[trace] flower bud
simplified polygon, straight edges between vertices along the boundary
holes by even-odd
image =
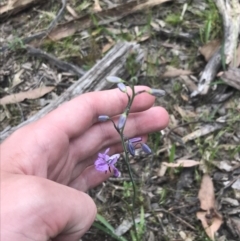
[[[106,76],[106,80],[109,82],[114,83],[121,83],[124,81],[120,78],[115,76],[109,76],[107,78]]]
[[[147,154],[151,154],[152,152],[152,151],[147,144],[141,143],[142,150]]]
[[[127,118],[127,116],[125,112],[120,116],[120,117],[118,121],[117,127],[119,128],[117,129],[122,129],[124,126],[126,122]]]
[[[132,156],[135,156],[135,149],[131,141],[128,141],[127,143],[127,147],[129,152]]]
[[[122,91],[124,93],[128,92],[127,91],[127,88],[125,84],[123,83],[118,83],[117,85],[121,92]]]
[[[161,97],[165,96],[166,92],[164,90],[158,89],[151,89],[147,92],[150,94],[156,97]]]
[[[110,119],[110,117],[106,115],[101,115],[98,117],[98,121],[103,122],[104,122]]]

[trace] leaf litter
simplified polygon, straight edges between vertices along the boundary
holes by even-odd
[[[162,88],[168,93],[167,97],[156,104],[165,107],[170,114],[171,121],[168,128],[149,137],[155,152],[151,160],[140,153],[130,161],[139,192],[137,204],[144,204],[144,212],[152,214],[145,219],[146,225],[145,235],[142,240],[166,240],[166,236],[172,240],[188,240],[201,241],[206,239],[205,231],[210,239],[234,241],[239,238],[239,208],[236,206],[240,199],[239,182],[236,178],[240,161],[238,146],[240,142],[239,123],[240,98],[237,92],[226,99],[220,101],[223,95],[235,89],[230,86],[231,79],[236,80],[237,72],[220,70],[208,93],[202,98],[191,98],[191,93],[197,90],[198,78],[204,66],[218,47],[217,40],[222,36],[215,36],[206,44],[199,41],[199,29],[204,27],[204,19],[198,18],[199,14],[209,12],[209,5],[203,1],[195,1],[187,6],[180,1],[161,4],[165,1],[100,1],[84,2],[80,5],[70,0],[66,8],[66,12],[49,35],[38,38],[33,41],[35,48],[44,48],[44,51],[66,62],[87,70],[106,53],[120,40],[138,41],[145,52],[146,60],[140,70],[139,84],[149,85]],[[1,98],[7,97],[10,93],[26,95],[18,103],[1,106],[1,130],[20,122],[20,112],[26,118],[57,96],[64,92],[66,88],[76,81],[77,76],[66,69],[60,69],[59,65],[53,65],[46,59],[41,59],[37,56],[22,55],[14,49],[18,37],[23,39],[47,29],[45,19],[56,16],[55,10],[61,7],[58,3],[47,2],[38,4],[38,11],[33,11],[30,4],[30,11],[24,11],[15,19],[14,14],[4,22],[3,35],[0,39],[4,45],[11,44],[12,51],[4,52],[4,60],[0,59],[0,70]],[[90,194],[96,201],[99,213],[107,219],[115,229],[131,217],[124,203],[131,201],[128,195],[131,190],[129,178],[120,162],[123,177],[106,182],[101,193],[101,200],[96,197],[100,187],[92,190]],[[206,210],[198,206],[198,194],[206,183],[211,186],[211,192],[208,201],[211,205],[205,206]],[[56,87],[43,98],[39,92],[39,97],[25,101],[28,91],[51,85]],[[83,238],[83,241],[94,240],[115,240],[93,227]],[[207,170],[211,175],[205,183],[200,185],[202,170]],[[199,212],[203,228],[195,216]],[[131,240],[128,227],[124,236]],[[172,24],[176,16],[181,22]],[[17,29],[15,37],[11,34],[14,28]],[[228,88],[223,88],[221,77]],[[26,19],[34,24],[25,25]],[[239,67],[239,54],[235,62]],[[94,7],[101,11],[94,14]],[[24,68],[29,62],[32,68]],[[200,194],[199,202],[205,199]],[[214,182],[215,192],[212,184],[209,179]]]
[[[204,229],[207,234],[211,240],[215,240],[215,234],[218,230],[223,222],[222,216],[218,212],[216,209],[215,196],[213,183],[211,178],[209,175],[205,174],[202,179],[200,190],[199,189],[198,197],[200,201],[200,206],[203,211],[199,212],[197,212],[197,216],[201,221]]]

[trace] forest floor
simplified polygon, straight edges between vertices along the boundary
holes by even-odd
[[[84,74],[119,41],[131,41],[139,43],[145,54],[144,62],[138,74],[138,84],[164,89],[167,97],[157,99],[155,105],[160,105],[166,108],[170,115],[170,123],[166,129],[149,135],[148,145],[153,149],[153,155],[147,156],[139,152],[130,161],[137,187],[137,200],[134,208],[140,240],[155,241],[206,241],[215,239],[219,241],[236,241],[240,239],[240,92],[222,81],[220,77],[215,77],[207,94],[191,97],[191,93],[197,90],[199,77],[223,36],[222,20],[213,0],[173,1],[156,1],[154,8],[142,3],[151,1],[134,1],[112,0],[89,1],[68,0],[64,14],[59,17],[57,25],[49,33],[49,38],[32,38],[28,37],[47,29],[62,7],[62,1],[42,1],[35,5],[30,4],[27,8],[17,13],[6,14],[0,17],[0,98],[15,93],[21,93],[19,100],[0,105],[0,131],[5,132],[10,126],[15,126],[27,119],[59,96],[78,79],[79,75],[60,69],[46,59],[36,56],[29,55],[25,48],[26,41],[33,46],[63,61],[79,67]],[[99,215],[93,227],[82,237],[83,241],[135,240],[131,223],[129,208],[133,191],[127,169],[121,162],[118,166],[122,174],[121,178],[111,178],[100,186],[89,191],[96,203]],[[25,93],[42,86],[56,86],[43,95],[36,93],[30,100]],[[207,208],[203,211],[203,198],[207,199]],[[6,2],[0,3],[0,9]],[[221,67],[217,72],[224,71]],[[199,194],[200,189],[205,195]]]

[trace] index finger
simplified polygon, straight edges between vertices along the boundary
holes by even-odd
[[[98,121],[97,119],[99,115],[105,115],[112,116],[117,115],[122,113],[126,107],[128,100],[127,96],[118,89],[111,89],[113,90],[108,90],[96,92],[92,92],[84,94],[75,98],[59,107],[55,110],[43,118],[40,122],[45,120],[45,123],[51,124],[58,128],[67,134],[69,138],[73,138],[79,135],[87,130],[91,126]],[[137,95],[134,101],[130,112],[138,112],[146,110],[152,106],[154,102],[155,98],[147,93],[142,93],[144,94]],[[136,86],[134,91],[148,90],[149,88],[145,86]]]

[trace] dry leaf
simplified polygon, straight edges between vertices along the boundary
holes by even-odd
[[[79,17],[75,10],[68,4],[66,6],[67,11],[75,18],[79,18]]]
[[[158,175],[159,177],[163,177],[165,174],[167,170],[167,166],[163,165],[161,165],[160,169],[158,171]]]
[[[190,160],[177,160],[176,163],[171,163],[163,162],[162,164],[168,167],[191,167],[196,166],[200,164],[198,161]]]
[[[215,238],[214,237],[216,232],[220,227],[222,223],[222,219],[221,218],[217,216],[211,219],[211,223],[209,226],[208,219],[207,217],[206,219],[207,212],[197,212],[197,217],[200,221],[201,220],[202,225],[206,233],[210,239],[215,240]]]
[[[128,2],[109,9],[105,9],[99,12],[98,13],[98,18],[103,20],[99,20],[99,25],[100,25],[108,19],[109,22],[111,22],[110,18],[115,19],[117,13],[117,18],[120,19],[130,14],[144,10],[149,7],[153,7],[163,3],[171,0],[149,0],[143,3],[139,3],[139,1],[135,0]],[[56,41],[61,39],[72,35],[77,31],[79,31],[90,28],[93,24],[91,14],[87,14],[72,21],[70,21],[63,24],[60,24],[54,29],[52,31],[49,35],[49,38]]]
[[[93,6],[94,12],[98,12],[102,11],[102,9],[100,5],[99,0],[94,0],[94,8]]]
[[[194,82],[190,77],[185,75],[181,75],[180,77],[186,86],[190,91],[191,92],[195,91],[197,90],[197,86]]]
[[[190,140],[193,140],[197,138],[211,133],[224,127],[223,126],[223,125],[217,123],[215,124],[210,125],[206,125],[195,131],[187,135],[182,138],[183,142],[185,142],[185,143]]]
[[[20,77],[24,71],[24,69],[21,69],[20,71],[15,74],[13,79],[11,88],[12,88],[18,85],[24,81],[23,79],[20,79]]]
[[[209,42],[200,48],[199,47],[199,52],[203,55],[206,61],[208,61],[219,48],[221,45],[221,44],[220,40],[213,40]]]
[[[3,105],[17,103],[22,101],[26,99],[36,99],[52,91],[55,87],[50,87],[42,86],[44,87],[37,88],[33,90],[25,91],[27,92],[22,92],[14,94],[11,94],[0,99],[0,104]]]
[[[215,233],[220,227],[223,221],[221,215],[216,211],[215,206],[215,199],[214,188],[212,180],[210,176],[206,174],[205,174],[202,179],[201,186],[198,195],[199,201],[200,199],[201,209],[206,211],[201,212],[197,212],[197,218],[201,220],[203,228],[205,229],[205,231],[209,237],[214,241],[214,237]]]
[[[180,107],[181,106],[175,105],[174,104],[174,109],[180,114],[182,118],[187,118],[185,117],[191,118],[195,118],[196,116],[197,115],[193,112],[189,110],[185,110]]]
[[[148,8],[153,7],[165,2],[169,1],[171,0],[149,0],[145,2],[137,5],[137,6],[132,9],[135,11],[142,10]]]
[[[210,176],[205,174],[202,179],[202,181],[200,189],[198,195],[198,197],[200,201],[201,205],[201,209],[206,211],[211,209],[214,208],[215,204],[215,201],[214,188],[212,180]]]
[[[181,75],[189,75],[193,73],[190,70],[178,69],[174,67],[170,66],[167,66],[167,70],[163,75],[163,77],[177,77]]]
[[[108,50],[112,48],[115,43],[116,42],[109,42],[111,43],[107,43],[106,46],[105,44],[102,50],[102,53],[104,53],[108,51]]]

